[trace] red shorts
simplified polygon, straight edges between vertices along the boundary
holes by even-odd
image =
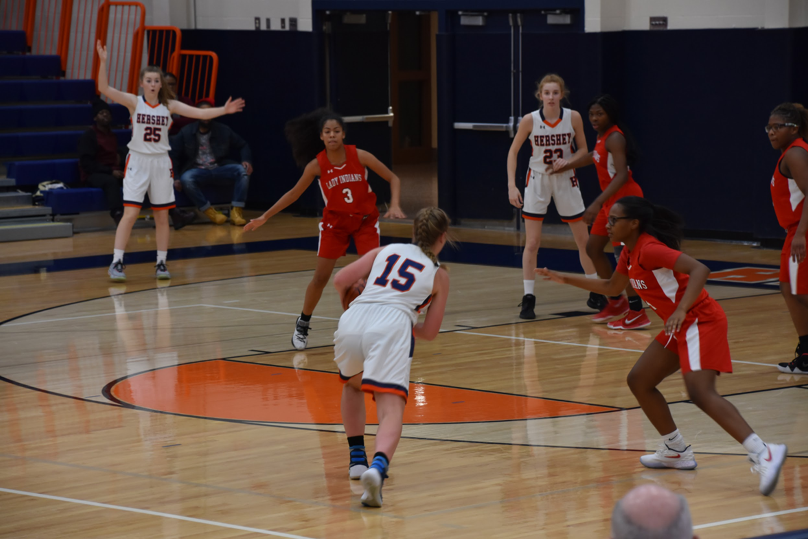
[[[635,183],[630,183],[622,187],[616,194],[611,197],[604,203],[593,224],[591,229],[590,234],[599,236],[608,237],[606,226],[610,210],[613,204],[622,197],[629,196],[634,196],[643,197],[643,192],[639,185]],[[613,245],[620,245],[620,243],[613,242]]]
[[[377,210],[367,215],[352,214],[330,211],[326,209],[322,220],[319,225],[320,232],[319,239],[318,256],[327,259],[338,259],[346,254],[351,238],[353,238],[357,251],[360,256],[380,246],[380,233],[378,221],[379,214]]]
[[[791,245],[796,232],[796,227],[789,229],[787,235],[781,255],[779,281],[782,283],[790,283],[791,291],[792,295],[804,295],[808,294],[808,260],[805,260],[801,263],[797,263],[791,259]]]
[[[672,336],[666,335],[664,330],[657,335],[656,340],[666,348],[679,356],[680,366],[683,374],[693,371],[708,370],[731,373],[732,366],[727,334],[728,330],[727,318],[722,308],[714,299],[708,298],[690,310],[680,330]]]

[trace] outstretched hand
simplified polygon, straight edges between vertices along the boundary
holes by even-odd
[[[243,227],[243,232],[247,232],[255,230],[266,223],[268,219],[262,216],[258,218],[253,219]]]
[[[391,206],[388,210],[383,217],[386,218],[399,219],[403,219],[407,217],[402,210],[397,206]]]
[[[231,97],[230,96],[224,106],[225,112],[227,114],[233,114],[242,111],[245,105],[244,99],[238,97],[234,102]]]
[[[96,47],[100,62],[106,62],[108,55],[106,46],[102,46],[101,41],[97,39],[97,43]]]
[[[550,270],[546,268],[535,268],[535,273],[541,276],[546,280],[554,281],[560,284],[567,284],[566,277],[556,272]]]

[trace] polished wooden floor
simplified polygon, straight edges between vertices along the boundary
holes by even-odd
[[[657,437],[625,384],[625,374],[662,325],[656,317],[649,331],[617,332],[592,324],[584,314],[586,293],[544,282],[537,283],[537,321],[518,320],[522,271],[494,264],[451,263],[452,290],[442,332],[435,341],[416,344],[404,437],[394,459],[382,510],[361,508],[359,484],[347,480],[347,446],[339,419],[339,385],[333,360],[333,332],[342,309],[329,286],[315,314],[309,350],[293,351],[289,338],[316,260],[312,251],[288,250],[168,261],[173,278],[165,287],[154,282],[152,264],[130,264],[126,285],[108,283],[104,268],[0,276],[0,537],[150,538],[155,537],[608,537],[612,505],[633,486],[652,481],[687,496],[700,538],[741,538],[808,527],[808,376],[783,375],[773,365],[791,357],[796,339],[782,299],[770,288],[708,285],[728,314],[735,373],[720,378],[719,386],[764,439],[788,444],[790,455],[773,496],[761,497],[742,448],[688,401],[679,374],[661,384],[679,426],[696,451],[699,467],[696,471],[648,470],[639,465],[639,455],[655,448]],[[281,215],[251,236],[229,226],[194,225],[172,234],[172,248],[316,236],[316,220]],[[0,245],[0,264],[94,256],[110,251],[113,233],[110,229],[63,239]],[[738,245],[688,241],[685,250],[698,257],[751,265],[777,265],[779,253]],[[454,233],[461,241],[518,246],[523,238],[509,231],[459,229]],[[129,246],[132,252],[154,250],[153,229],[136,229]],[[383,235],[407,238],[408,224],[383,223]],[[544,247],[570,248],[569,236],[548,234]],[[369,426],[366,441],[372,451],[374,426]]]

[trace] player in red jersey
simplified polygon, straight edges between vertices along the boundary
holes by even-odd
[[[367,181],[367,167],[375,172],[391,185],[391,204],[384,218],[405,218],[400,208],[400,180],[390,169],[369,152],[344,144],[345,128],[343,118],[327,109],[319,109],[288,122],[285,129],[286,135],[291,144],[296,162],[305,168],[297,184],[260,217],[252,220],[244,227],[245,231],[255,230],[276,214],[297,200],[317,176],[326,205],[320,225],[320,237],[317,263],[314,275],[307,288],[302,312],[297,320],[292,342],[296,350],[306,349],[310,320],[338,259],[346,254],[351,237],[360,256],[378,247],[380,242],[376,197]]]
[[[794,360],[778,364],[781,372],[797,374],[808,374],[808,265],[805,261],[806,255],[806,235],[808,231],[808,205],[803,204],[808,188],[808,111],[801,104],[784,103],[772,110],[766,129],[772,148],[782,151],[770,183],[772,199],[779,224],[788,232],[781,255],[780,278],[780,287],[799,338]]]
[[[598,276],[603,279],[610,278],[613,270],[604,250],[609,241],[606,224],[610,208],[615,201],[625,196],[643,196],[642,189],[635,181],[630,167],[637,161],[637,153],[633,139],[621,125],[619,107],[615,99],[607,94],[593,98],[588,107],[589,121],[597,133],[597,141],[593,152],[582,155],[568,163],[555,163],[552,172],[557,173],[591,164],[595,165],[602,192],[586,210],[583,217],[584,221],[592,226],[586,248],[588,255],[597,268]],[[626,291],[628,299],[620,295],[611,297],[598,314],[593,316],[593,322],[608,323],[608,328],[633,330],[648,327],[651,323],[642,306],[642,300],[630,286]],[[613,242],[615,259],[619,259],[622,247],[619,242]]]
[[[630,283],[665,322],[665,328],[648,347],[629,373],[627,382],[647,417],[662,437],[657,453],[641,456],[641,464],[651,468],[693,469],[697,466],[693,452],[677,429],[666,401],[657,387],[664,379],[681,368],[690,399],[748,451],[750,460],[755,463],[753,470],[760,474],[760,492],[768,496],[775,487],[787,453],[786,445],[764,443],[745,421],[736,408],[716,391],[716,377],[722,372],[732,372],[725,313],[703,288],[710,272],[705,265],[679,251],[683,223],[679,216],[640,197],[624,197],[612,204],[606,226],[610,239],[624,243],[616,272],[607,280],[595,280],[563,275],[544,269],[535,270],[547,279],[607,295],[621,291]]]

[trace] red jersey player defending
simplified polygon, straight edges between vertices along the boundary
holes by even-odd
[[[378,247],[380,242],[376,197],[367,181],[367,166],[391,184],[391,203],[385,218],[405,218],[400,208],[400,179],[373,155],[354,146],[344,145],[345,132],[344,121],[340,116],[323,108],[286,123],[286,134],[292,146],[294,158],[301,166],[305,166],[303,174],[294,187],[286,193],[260,217],[252,220],[244,227],[245,231],[255,230],[299,198],[317,176],[326,205],[321,222],[317,264],[313,278],[307,288],[302,312],[297,321],[292,340],[293,346],[300,351],[306,348],[310,320],[338,259],[346,254],[351,237],[360,256]]]
[[[583,217],[584,221],[592,226],[586,249],[588,255],[596,267],[599,278],[608,279],[612,274],[612,268],[604,251],[609,239],[605,228],[610,208],[615,201],[625,196],[643,196],[642,188],[635,182],[631,168],[637,157],[633,141],[619,126],[620,118],[619,107],[615,99],[605,93],[589,103],[588,112],[590,123],[597,133],[597,139],[594,151],[571,159],[569,163],[559,162],[548,168],[548,173],[559,173],[572,168],[579,168],[591,164],[595,165],[602,192],[586,210]],[[598,314],[593,316],[593,322],[608,323],[608,328],[629,330],[647,328],[651,323],[642,306],[642,300],[630,286],[626,291],[628,300],[621,295],[611,297]],[[615,258],[619,259],[622,246],[619,242],[613,242]]]
[[[782,152],[771,180],[771,191],[775,212],[780,225],[787,231],[787,236],[781,255],[780,288],[800,339],[793,361],[779,364],[778,369],[782,372],[793,374],[808,374],[808,265],[805,261],[806,255],[806,235],[808,231],[808,207],[803,203],[808,189],[808,111],[801,104],[785,103],[772,110],[766,130],[772,147]]]
[[[640,197],[623,197],[612,205],[605,227],[611,239],[625,244],[615,273],[607,280],[594,280],[558,274],[545,268],[535,270],[547,279],[610,296],[622,290],[630,283],[665,322],[665,328],[644,352],[628,375],[628,384],[647,417],[662,437],[656,453],[642,456],[641,463],[648,468],[693,469],[697,466],[693,452],[678,430],[665,400],[657,385],[681,368],[690,399],[744,447],[760,476],[759,492],[768,496],[775,487],[787,453],[786,445],[764,443],[745,421],[736,408],[715,390],[716,377],[722,372],[733,372],[727,336],[727,318],[719,304],[703,289],[710,272],[706,266],[678,250],[682,235],[682,222],[679,216]]]

